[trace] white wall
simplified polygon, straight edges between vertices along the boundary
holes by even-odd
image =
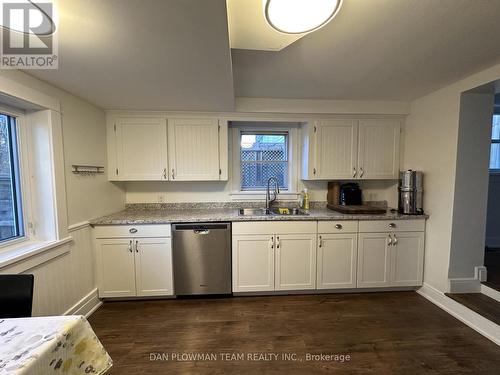
[[[21,72],[4,70],[0,72],[1,77],[6,78],[60,100],[62,119],[65,179],[67,197],[68,221],[70,226],[99,216],[117,211],[124,207],[124,191],[118,186],[108,182],[106,174],[93,177],[81,177],[71,173],[71,164],[93,164],[106,166],[105,116],[104,111],[66,92]],[[69,230],[74,242],[50,251],[60,251],[61,255],[48,261],[42,262],[43,258],[39,257],[17,263],[0,270],[1,273],[16,273],[20,272],[33,273],[35,277],[34,315],[61,314],[68,311],[73,312],[80,306],[73,307],[80,301],[87,301],[86,297],[91,295],[90,304],[95,303],[95,281],[93,267],[93,253],[91,245],[90,228],[85,225]],[[43,263],[37,264],[37,258]]]
[[[448,291],[448,278],[451,250],[455,184],[459,127],[460,96],[463,92],[500,78],[500,64],[475,74],[412,102],[409,115],[405,127],[405,147],[404,164],[405,168],[419,169],[424,171],[424,210],[431,216],[427,223],[426,236],[426,249],[424,275],[424,282],[442,291]],[[473,266],[469,265],[467,274],[469,278],[473,273]]]
[[[494,98],[493,94],[466,93],[461,95],[457,159],[455,183],[453,220],[449,275],[450,279],[474,277],[474,267],[484,266],[484,251],[489,173],[489,162],[493,105]]]
[[[489,178],[488,203],[487,214],[486,239],[486,246],[491,247],[500,248],[500,175],[496,174],[492,174]]]

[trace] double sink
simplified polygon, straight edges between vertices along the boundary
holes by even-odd
[[[310,214],[300,209],[296,208],[284,208],[276,207],[268,209],[264,208],[240,208],[238,211],[239,216],[306,216]]]

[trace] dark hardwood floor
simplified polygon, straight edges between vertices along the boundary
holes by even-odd
[[[483,294],[479,293],[468,293],[464,294],[445,294],[451,298],[472,310],[493,322],[500,325],[500,302],[497,301]]]
[[[353,374],[500,374],[500,347],[485,338],[414,292],[382,293],[257,297],[241,297],[222,299],[198,299],[119,302],[107,302],[89,318],[90,323],[115,362],[109,374],[324,374],[328,373]],[[216,353],[217,361],[184,361],[172,360],[172,353]],[[308,361],[307,353],[349,355],[351,360],[334,361],[335,358]],[[245,359],[222,361],[221,353],[243,354]],[[247,356],[252,353],[268,354],[268,360],[249,360]],[[150,361],[150,353],[163,353],[163,360]],[[294,353],[290,361],[280,358],[281,353]],[[279,354],[278,361],[270,357],[271,353]]]

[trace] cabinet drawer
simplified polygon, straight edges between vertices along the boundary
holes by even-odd
[[[260,222],[234,222],[232,225],[232,233],[236,234],[248,235],[255,234],[313,234],[317,233],[317,221],[262,221]]]
[[[99,226],[95,227],[95,238],[128,238],[151,237],[171,237],[171,228],[170,224],[159,224],[155,225],[119,225]]]
[[[333,233],[331,234],[338,233],[358,233],[358,221],[318,221],[318,233],[326,234]]]
[[[362,233],[387,232],[421,232],[425,231],[425,220],[381,220],[377,221],[359,221],[359,232]]]

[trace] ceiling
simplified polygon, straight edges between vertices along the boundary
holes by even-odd
[[[414,99],[500,61],[500,45],[497,37],[500,33],[500,0],[345,0],[341,11],[332,22],[316,32],[308,35],[278,53],[256,51],[234,50],[232,54],[236,96],[293,98],[407,100]]]
[[[264,16],[264,4],[263,0],[227,0],[228,23],[230,44],[231,48],[238,49],[264,50],[271,51],[279,51],[303,37],[306,34],[286,34],[275,31],[267,22]]]
[[[59,69],[52,71],[31,70],[27,72],[107,109],[233,110],[234,98],[231,60],[228,36],[225,0],[84,0],[59,0]]]
[[[225,0],[65,0],[60,2],[59,53],[59,71],[28,71],[28,73],[84,98],[105,109],[211,110],[216,111],[233,110],[234,97],[252,97],[363,100],[412,100],[475,72],[500,62],[500,50],[497,37],[500,33],[500,0],[345,0],[342,9],[333,21],[321,29],[305,36],[280,51],[267,51],[230,49]],[[246,25],[268,26],[252,19],[263,15],[259,12],[242,12],[247,15]]]

